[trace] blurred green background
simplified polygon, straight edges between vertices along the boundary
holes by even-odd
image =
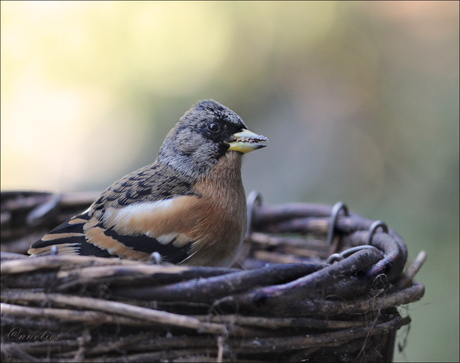
[[[459,2],[150,2],[1,2],[1,190],[100,191],[123,175],[153,161],[164,136],[184,112],[199,99],[212,98],[235,110],[253,131],[270,137],[269,148],[247,155],[243,171],[246,191],[261,190],[265,203],[316,202],[332,204],[342,199],[353,211],[370,218],[383,220],[405,238],[412,261],[421,249],[426,251],[429,258],[416,278],[426,285],[426,297],[406,308],[413,320],[404,351],[395,353],[395,361],[459,361]],[[407,329],[398,331],[400,344],[406,339]]]

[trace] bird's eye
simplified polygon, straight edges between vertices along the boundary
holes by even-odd
[[[207,126],[208,130],[214,133],[220,131],[220,125],[217,123],[209,123]]]

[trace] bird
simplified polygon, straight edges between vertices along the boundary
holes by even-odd
[[[235,261],[246,232],[247,212],[245,192],[241,175],[243,155],[266,146],[268,139],[249,130],[241,118],[232,110],[214,100],[210,99],[197,102],[183,115],[167,135],[154,162],[125,176],[111,185],[84,211],[53,229],[32,245],[28,252],[32,256],[56,254],[84,255],[146,261],[155,254],[159,254],[162,262],[181,265],[221,267],[230,267]]]

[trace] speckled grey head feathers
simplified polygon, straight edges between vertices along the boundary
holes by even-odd
[[[235,112],[223,105],[213,100],[203,100],[198,102],[189,109],[181,118],[179,123],[185,123],[185,125],[196,125],[211,121],[217,120],[221,120],[230,123],[234,124],[237,128],[248,128],[243,121]]]
[[[159,152],[157,161],[171,167],[182,174],[185,174],[195,178],[205,173],[212,165],[216,164],[221,157],[225,155],[229,147],[228,143],[232,140],[234,134],[242,130],[247,128],[242,119],[234,112],[228,108],[213,100],[204,100],[197,103],[193,106],[182,116],[180,120],[168,134]]]

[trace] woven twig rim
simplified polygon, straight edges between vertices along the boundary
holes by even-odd
[[[419,300],[424,295],[424,286],[412,280],[427,256],[422,252],[408,270],[403,273],[407,257],[407,249],[401,237],[380,221],[373,221],[350,212],[341,205],[337,207],[313,204],[289,204],[278,206],[262,206],[260,196],[253,196],[249,203],[250,228],[239,264],[244,267],[232,269],[162,265],[133,261],[80,256],[49,256],[30,258],[13,253],[2,252],[2,358],[10,360],[53,361],[194,361],[329,360],[392,361],[395,331],[410,323],[410,318],[400,316],[397,307]],[[27,208],[5,209],[6,204],[19,206],[13,195],[8,195],[5,204],[2,197],[2,213],[14,210],[20,220],[34,222],[28,229],[37,231],[44,226],[67,217],[72,208],[61,206],[61,201],[73,198],[47,198],[43,193],[39,195],[40,203],[30,203]],[[25,237],[10,227],[9,239]],[[50,218],[44,218],[35,211],[41,207]],[[11,250],[14,242],[7,242],[7,249]]]

